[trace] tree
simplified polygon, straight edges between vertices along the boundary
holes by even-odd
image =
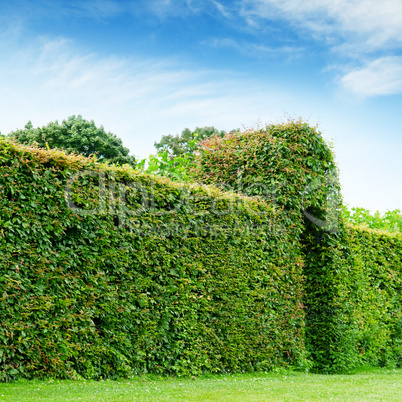
[[[159,153],[168,152],[168,156],[172,159],[178,156],[182,156],[185,154],[189,154],[195,151],[198,147],[198,143],[209,137],[214,136],[224,137],[226,131],[220,131],[213,127],[206,127],[200,128],[198,127],[193,131],[187,128],[184,129],[181,134],[172,135],[172,134],[162,136],[161,142],[155,142],[154,145]],[[230,132],[236,132],[240,129],[233,130]]]
[[[193,131],[187,128],[184,129],[181,134],[171,135],[164,135],[160,142],[155,142],[154,145],[157,150],[157,155],[150,155],[148,159],[144,159],[139,162],[136,168],[148,173],[168,177],[173,180],[182,182],[194,180],[189,173],[193,164],[195,153],[199,147],[199,143],[208,138],[214,136],[222,137],[227,133],[224,131],[220,131],[213,127],[206,127],[200,128],[198,127]],[[230,131],[230,133],[238,132],[241,130],[238,129]]]
[[[137,164],[134,156],[129,155],[129,150],[123,146],[122,140],[112,133],[106,132],[101,125],[98,129],[93,121],[88,121],[79,116],[72,115],[60,125],[57,120],[41,128],[33,128],[32,123],[29,121],[22,130],[17,130],[8,134],[8,137],[17,142],[30,145],[36,145],[40,147],[46,147],[63,149],[68,153],[74,152],[83,154],[85,156],[95,155],[99,161],[107,161],[113,163],[124,164],[128,164],[134,167]]]
[[[387,211],[385,213],[381,213],[377,211],[373,213],[365,208],[343,206],[343,214],[347,221],[353,225],[364,226],[373,229],[390,231],[391,232],[402,232],[402,213],[399,209]]]

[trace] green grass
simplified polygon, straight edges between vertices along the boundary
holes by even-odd
[[[402,400],[402,369],[393,370],[381,369],[367,369],[348,375],[322,375],[291,372],[204,376],[197,378],[163,377],[151,376],[138,377],[128,380],[84,381],[51,380],[41,381],[22,381],[0,384],[0,401],[36,401],[40,400],[61,401],[117,401],[121,400],[132,401],[156,401],[161,400],[184,401],[252,401],[283,400],[302,401],[319,400],[360,401],[377,400],[398,401]]]

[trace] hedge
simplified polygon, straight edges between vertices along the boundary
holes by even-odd
[[[402,364],[402,235],[349,226],[342,214],[340,188],[334,154],[317,129],[299,121],[207,139],[200,146],[190,175],[202,184],[182,184],[140,173],[129,168],[104,165],[83,157],[24,147],[0,139],[0,247],[0,318],[0,356],[2,380],[52,376],[62,378],[114,378],[145,372],[187,375],[205,372],[227,372],[265,370],[280,366],[302,368],[324,373],[345,372],[361,364],[398,367]]]
[[[260,199],[225,192],[206,186],[177,184],[165,179],[138,173],[127,166],[117,167],[99,164],[93,160],[60,152],[28,148],[0,139],[0,318],[0,374],[3,381],[21,378],[45,377],[70,378],[115,378],[145,372],[187,375],[203,372],[230,372],[304,366],[308,364],[304,342],[303,267],[301,248],[293,229],[289,228],[278,208]]]
[[[296,239],[301,245],[304,263],[304,303],[306,307],[306,346],[314,371],[330,373],[347,371],[361,363],[382,364],[400,363],[399,344],[401,337],[399,326],[401,302],[401,290],[397,285],[402,262],[394,256],[400,246],[398,242],[379,247],[379,241],[374,233],[370,244],[363,235],[357,236],[354,230],[347,226],[341,212],[342,201],[334,155],[330,147],[326,144],[318,130],[301,121],[291,121],[284,124],[272,125],[256,130],[249,130],[243,133],[231,133],[222,138],[216,137],[208,139],[202,143],[192,173],[195,179],[252,195],[259,195],[269,200],[281,208],[288,228],[293,227]],[[396,286],[392,292],[382,293],[382,300],[372,288],[374,270],[382,279],[382,287]],[[386,304],[382,308],[385,314],[374,313],[380,306],[380,300]],[[394,321],[384,318],[389,313],[388,306],[393,312]],[[390,261],[386,266],[381,260]],[[382,260],[377,256],[383,252]]]
[[[318,130],[301,121],[292,121],[287,123],[272,125],[256,130],[251,129],[244,132],[235,132],[229,133],[223,138],[217,136],[208,138],[200,144],[200,152],[196,154],[192,175],[199,182],[223,186],[227,189],[244,193],[248,195],[257,195],[269,199],[277,205],[282,206],[289,211],[310,210],[313,214],[315,209],[321,210],[330,192],[339,192],[339,185],[336,180],[331,180],[331,175],[336,172],[335,159],[331,148],[326,144]]]
[[[317,230],[311,223],[307,222],[310,233],[305,239],[305,269],[306,283],[305,287],[307,311],[306,320],[306,341],[310,359],[314,361],[315,368],[321,372],[344,372],[363,364],[370,364],[374,366],[397,366],[401,365],[402,323],[402,235],[381,232],[361,227],[344,226],[342,234],[338,233],[338,240],[331,239],[333,235],[321,232],[320,241],[313,235]]]
[[[402,234],[350,226],[347,230],[350,242],[350,248],[354,261],[354,299],[356,300],[354,314],[358,330],[357,345],[360,362],[384,366],[401,366],[402,362]]]

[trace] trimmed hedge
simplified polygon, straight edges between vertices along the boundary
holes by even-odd
[[[359,227],[350,226],[347,230],[350,241],[350,248],[354,261],[354,270],[353,275],[355,279],[354,288],[354,316],[358,331],[357,347],[359,356],[359,362],[375,365],[402,366],[402,235]]]
[[[205,140],[199,149],[191,175],[198,180],[223,187],[228,193],[213,186],[174,183],[168,179],[142,174],[127,167],[112,167],[81,157],[19,146],[0,139],[0,318],[0,367],[2,380],[37,376],[111,378],[145,372],[187,374],[260,370],[279,366],[309,368],[321,372],[345,372],[360,364],[400,366],[402,362],[402,235],[349,226],[340,212],[341,197],[333,154],[317,130],[302,122],[291,122]]]
[[[231,133],[222,138],[214,137],[203,142],[192,173],[195,178],[199,180],[250,194],[263,196],[281,208],[288,228],[293,226],[295,235],[302,248],[304,262],[306,321],[306,346],[315,371],[331,373],[347,371],[361,363],[382,364],[393,361],[399,364],[398,347],[401,337],[398,321],[385,320],[385,316],[375,312],[379,307],[379,299],[385,303],[383,310],[390,314],[386,306],[390,305],[394,315],[400,314],[401,302],[401,289],[396,286],[393,292],[384,293],[381,299],[371,288],[373,270],[381,273],[383,282],[390,275],[390,284],[380,286],[393,286],[397,283],[396,276],[401,269],[401,261],[394,257],[400,244],[388,244],[389,250],[379,247],[378,235],[373,233],[371,243],[362,235],[357,236],[345,223],[341,213],[341,195],[333,153],[316,129],[301,121],[283,124],[271,125],[259,130],[249,130],[243,133]],[[389,262],[387,266],[379,264],[378,255],[381,251]],[[379,328],[378,337],[374,336],[374,327]],[[393,274],[386,274],[387,270],[392,270]]]
[[[334,236],[327,233],[320,233],[320,241],[317,242],[317,228],[309,222],[305,222],[309,233],[304,239],[306,259],[304,271],[306,278],[305,292],[307,300],[306,329],[306,342],[310,357],[314,362],[315,369],[321,372],[344,372],[363,364],[370,364],[376,366],[401,366],[402,360],[402,235],[381,232],[360,227],[346,226],[338,234],[338,242],[330,238]]]
[[[301,121],[292,121],[285,124],[270,125],[262,129],[229,134],[223,138],[214,137],[203,142],[200,153],[196,157],[196,164],[193,171],[194,177],[200,180],[236,189],[252,195],[259,195],[272,201],[286,218],[287,228],[292,227],[303,252],[305,282],[306,328],[306,342],[314,370],[327,372],[348,370],[354,362],[350,360],[350,349],[353,345],[349,329],[351,315],[339,300],[346,277],[342,256],[342,241],[345,237],[344,226],[339,216],[340,202],[340,187],[336,177],[336,169],[333,153],[321,136],[320,132]]]
[[[214,137],[206,139],[201,143],[200,151],[195,158],[195,165],[192,171],[194,178],[203,183],[213,184],[249,195],[257,195],[269,199],[277,205],[291,211],[309,210],[313,213],[322,209],[330,192],[339,192],[339,184],[328,176],[336,170],[333,153],[323,139],[320,132],[301,121],[292,121],[284,124],[270,125],[262,129],[229,133],[224,137]]]
[[[323,230],[310,221],[305,220],[305,230],[301,238],[304,254],[304,272],[306,279],[305,287],[306,321],[306,344],[309,354],[309,358],[314,362],[313,371],[327,373],[347,372],[358,364],[358,358],[356,346],[357,338],[357,330],[354,318],[354,303],[360,302],[353,292],[355,286],[354,267],[355,263],[352,257],[351,250],[347,247],[348,239],[345,226],[340,220],[337,233],[331,233]]]
[[[211,187],[180,184],[136,172],[128,167],[120,168],[97,164],[92,160],[76,156],[67,156],[61,152],[26,148],[0,139],[0,318],[0,373],[2,380],[51,376],[61,378],[111,378],[146,372],[188,375],[207,371],[211,372],[246,371],[284,366],[302,366],[307,364],[304,342],[303,265],[300,246],[292,229],[288,228],[281,213],[264,201],[223,192]]]

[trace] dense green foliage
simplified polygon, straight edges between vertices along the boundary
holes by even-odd
[[[166,150],[140,169],[179,180],[192,180],[216,185],[183,184],[132,169],[100,164],[95,160],[55,151],[30,149],[2,140],[0,154],[0,279],[1,283],[0,302],[0,357],[2,379],[50,375],[73,378],[78,375],[93,378],[124,376],[134,372],[193,374],[204,371],[221,372],[249,371],[284,366],[310,368],[322,372],[344,372],[364,363],[393,366],[402,364],[402,235],[349,225],[350,215],[342,206],[333,153],[316,129],[300,121],[209,138],[197,145],[197,151],[171,158]]]
[[[88,121],[79,116],[71,116],[60,124],[56,121],[40,128],[33,128],[31,122],[28,122],[24,129],[12,132],[7,136],[18,143],[30,145],[36,145],[43,148],[56,148],[65,150],[68,153],[79,153],[85,156],[95,155],[99,161],[108,161],[112,163],[128,164],[134,167],[136,163],[135,158],[129,155],[129,150],[123,146],[121,139],[109,132],[105,132],[103,126],[98,128],[93,121]]]
[[[249,130],[244,133],[234,133],[221,138],[214,137],[202,143],[199,154],[195,157],[194,177],[199,181],[217,184],[233,190],[270,199],[281,210],[282,215],[287,217],[287,227],[294,227],[296,238],[303,248],[305,264],[304,273],[306,278],[304,303],[307,311],[306,323],[307,346],[314,364],[314,369],[322,371],[340,371],[350,368],[349,351],[341,347],[349,333],[343,321],[349,322],[350,314],[346,314],[340,305],[335,314],[334,307],[339,289],[337,285],[342,274],[337,256],[343,231],[338,218],[339,188],[335,173],[334,157],[330,148],[326,145],[319,132],[305,123],[292,121],[285,124],[268,126],[258,130]],[[328,344],[334,345],[329,352]]]
[[[223,131],[219,131],[214,127],[206,127],[200,128],[198,127],[193,131],[187,128],[182,131],[182,133],[174,136],[170,134],[162,136],[161,141],[154,144],[157,151],[157,155],[150,155],[148,159],[144,159],[139,162],[137,168],[142,171],[150,174],[163,176],[179,182],[189,182],[193,181],[189,172],[193,165],[195,156],[198,150],[200,143],[204,140],[211,137],[223,137],[226,133]],[[230,132],[231,133],[240,131],[237,129]]]
[[[209,138],[201,143],[200,151],[195,157],[195,163],[192,173],[198,181],[223,186],[234,191],[239,191],[248,195],[257,195],[270,199],[280,206],[284,206],[288,210],[307,210],[313,213],[319,213],[324,205],[328,203],[330,195],[338,193],[338,183],[330,178],[335,169],[333,153],[316,130],[305,123],[299,121],[278,125],[271,125],[259,130],[251,130],[241,133],[235,132],[227,134],[223,138],[215,137]]]
[[[359,226],[363,226],[371,229],[384,230],[389,232],[393,232],[402,233],[402,214],[400,210],[396,209],[397,210],[386,211],[385,213],[381,213],[378,211],[371,213],[368,209],[352,207],[353,208],[344,207],[344,216],[348,223]]]
[[[302,264],[299,246],[292,232],[284,227],[283,216],[263,201],[222,192],[214,188],[180,184],[136,172],[128,167],[117,168],[76,156],[67,156],[61,152],[26,148],[1,140],[0,145],[0,283],[0,374],[2,380],[38,376],[102,378],[147,372],[159,373],[196,374],[202,372],[246,371],[284,366],[306,366],[303,331],[304,323]]]
[[[305,290],[307,299],[306,332],[307,347],[316,367],[325,372],[344,371],[349,368],[368,363],[374,365],[400,366],[402,362],[402,289],[401,285],[402,271],[402,235],[377,231],[361,227],[343,226],[343,230],[337,234],[340,241],[336,242],[328,233],[321,232],[317,238],[318,231],[310,222],[306,222],[308,235],[304,238],[305,252],[305,267],[304,272],[307,278]]]
[[[194,159],[194,154],[188,153],[173,158],[169,157],[168,152],[164,151],[165,152],[159,152],[157,156],[151,154],[148,159],[143,159],[137,164],[136,168],[141,172],[164,177],[167,177],[174,181],[181,182],[192,182],[194,181],[189,173]]]
[[[382,324],[380,315],[366,323],[356,318],[358,309],[365,314],[378,307],[373,297],[371,305],[362,297],[370,280],[359,259],[359,252],[351,241],[341,203],[340,189],[332,151],[324,142],[319,132],[305,123],[299,121],[278,125],[270,125],[265,128],[208,139],[202,143],[192,171],[196,180],[215,184],[251,195],[259,195],[270,200],[283,210],[282,214],[288,216],[287,225],[295,227],[295,233],[303,251],[305,284],[306,328],[306,345],[315,370],[323,372],[342,372],[362,363],[367,355],[361,348],[361,340],[369,325],[384,325],[387,331],[391,331],[390,325]],[[374,338],[366,338],[365,348],[373,361],[385,363],[398,360],[395,353],[390,352],[387,359],[382,358],[383,351],[378,347]],[[396,296],[391,294],[386,297],[389,303],[393,304]],[[395,272],[401,269],[401,262],[396,260]],[[395,245],[389,248],[394,253]]]
[[[359,361],[374,365],[401,366],[402,362],[402,234],[372,230],[362,227],[347,227],[349,256],[354,264],[350,264],[349,279],[350,283],[348,295],[350,305],[353,309],[354,322],[356,329],[356,337]]]

